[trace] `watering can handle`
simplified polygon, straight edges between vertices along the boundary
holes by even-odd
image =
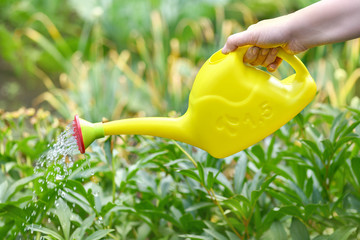
[[[290,66],[294,69],[296,73],[297,79],[301,80],[302,79],[306,79],[305,76],[309,75],[309,73],[307,69],[300,59],[294,55],[288,53],[281,48],[280,48],[277,56],[281,58],[291,65]],[[242,59],[245,54],[249,46],[244,46],[246,47],[240,47],[238,50],[241,57]]]
[[[282,58],[284,60],[288,63],[289,63],[291,67],[295,70],[297,76],[299,76],[298,80],[299,79],[307,79],[303,77],[310,74],[309,73],[307,69],[300,59],[294,55],[288,53],[281,48],[280,48],[278,52],[278,57]]]

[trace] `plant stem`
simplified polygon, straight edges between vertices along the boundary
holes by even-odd
[[[212,193],[214,203],[216,204],[225,220],[234,233],[241,239],[243,240],[244,238],[244,237],[240,235],[229,220],[224,212],[224,211],[217,199],[214,191],[213,188],[210,188],[210,192]]]
[[[195,167],[196,168],[197,168],[197,164],[193,158],[191,157],[189,153],[184,150],[186,149],[184,149],[174,140],[171,141],[184,153],[193,164]]]

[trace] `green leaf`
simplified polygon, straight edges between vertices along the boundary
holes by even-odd
[[[343,120],[344,116],[344,113],[340,113],[334,120],[332,123],[332,127],[330,131],[330,135],[329,137],[332,142],[335,143],[336,140],[341,131],[345,128],[347,123]]]
[[[232,197],[225,200],[223,200],[223,202],[227,207],[231,209],[233,213],[243,218],[247,218],[250,213],[251,204],[249,200],[245,197],[241,195],[236,195]]]
[[[321,143],[323,147],[323,154],[322,159],[326,162],[330,161],[334,151],[334,149],[333,145],[329,139],[325,139],[321,141]]]
[[[263,149],[260,145],[256,144],[258,145],[254,145],[251,149],[251,153],[252,153],[254,158],[260,163],[265,161],[266,160],[265,157],[265,153]]]
[[[307,198],[311,198],[310,197],[313,191],[314,186],[312,185],[314,185],[313,178],[311,177],[307,179],[307,181],[305,189],[305,194]]]
[[[330,238],[326,235],[320,235],[316,236],[313,240],[327,240]]]
[[[261,188],[260,190],[256,190],[251,192],[251,204],[253,205],[258,199],[261,195],[275,178],[276,178],[276,175],[268,179],[264,182],[261,184]]]
[[[73,233],[70,238],[70,240],[75,240],[82,239],[87,229],[91,228],[90,227],[93,223],[95,219],[95,214],[92,214],[83,221],[80,227],[77,228]]]
[[[56,214],[58,217],[65,239],[65,240],[69,239],[70,229],[71,222],[70,221],[71,211],[66,202],[61,198],[60,198],[56,200],[58,203],[57,209],[56,210]]]
[[[49,235],[55,238],[56,239],[60,240],[64,240],[64,238],[56,232],[50,229],[43,227],[39,225],[31,224],[33,225],[27,226],[27,229],[42,233],[47,234],[45,235]]]
[[[139,240],[147,240],[149,235],[150,235],[151,231],[151,229],[149,225],[145,223],[143,223],[137,230],[137,234],[138,234],[136,239]]]
[[[284,227],[282,223],[278,221],[277,221],[273,223],[268,231],[266,231],[264,235],[261,238],[261,240],[287,240],[287,235]]]
[[[12,219],[19,222],[25,222],[26,215],[24,211],[18,207],[8,203],[2,203],[4,204],[0,204],[0,216],[1,216],[5,219]]]
[[[64,70],[69,70],[70,68],[70,63],[64,57],[52,42],[49,41],[45,36],[31,28],[27,28],[26,30],[25,28],[25,35],[31,39],[40,46],[51,55],[51,56],[59,65],[63,67]]]
[[[199,177],[194,171],[188,169],[184,169],[179,171],[178,172],[183,175],[191,178],[195,180],[200,183],[201,181]]]
[[[200,180],[203,185],[205,185],[204,170],[202,165],[200,161],[199,163],[198,161],[197,168],[199,175]]]
[[[143,165],[155,159],[159,156],[164,155],[169,152],[167,151],[169,150],[163,150],[165,151],[156,152],[148,155],[144,158],[140,160],[140,163]]]
[[[293,216],[292,221],[290,228],[290,233],[292,240],[308,240],[310,239],[308,231],[306,227],[301,221],[294,217]]]
[[[72,190],[81,195],[85,198],[87,198],[87,194],[85,189],[83,185],[84,184],[82,184],[78,181],[73,180],[69,179],[68,178],[66,182],[65,180],[65,186],[70,190]]]
[[[277,199],[282,203],[286,205],[292,204],[293,202],[291,198],[289,198],[289,195],[281,191],[276,191],[272,189],[267,189],[266,192],[273,197]]]
[[[34,174],[34,175],[18,180],[9,186],[7,190],[5,195],[3,196],[3,200],[1,201],[5,202],[9,200],[14,194],[22,189],[23,189],[24,186],[35,179],[41,176],[40,174]]]
[[[353,130],[360,124],[360,121],[357,121],[353,123],[341,133],[340,138],[347,135],[352,134]]]
[[[111,232],[115,230],[112,229],[102,229],[104,230],[99,230],[93,233],[88,237],[87,236],[86,240],[96,240],[101,239],[108,235]]]
[[[229,240],[241,240],[237,235],[232,232],[226,231],[225,232],[227,236],[228,236]]]
[[[238,160],[235,167],[234,180],[234,190],[236,194],[240,194],[242,190],[245,178],[247,167],[247,159],[246,155],[242,155]]]
[[[188,213],[187,213],[183,215],[182,215],[179,220],[183,228],[186,232],[198,232],[202,231],[202,229],[206,227],[203,220],[195,220],[192,214]]]
[[[202,208],[213,207],[214,205],[213,203],[209,202],[201,202],[196,204],[195,204],[185,209],[186,212],[189,212],[197,210]]]
[[[93,208],[95,208],[95,198],[93,193],[93,189],[91,188],[89,188],[87,192],[87,199],[89,203],[89,205]]]
[[[108,163],[109,164],[113,163],[112,162],[112,138],[111,136],[105,141],[104,146],[105,155]]]
[[[352,234],[356,232],[357,228],[355,227],[342,227],[338,229],[331,235],[330,235],[328,239],[331,240],[347,240]]]
[[[319,148],[315,142],[308,140],[301,140],[301,141],[303,144],[305,146],[311,151],[317,155],[318,157],[322,158],[322,154]]]
[[[207,188],[210,189],[211,189],[215,180],[213,173],[214,172],[209,172],[207,178]]]
[[[351,169],[353,173],[356,178],[358,186],[360,185],[360,159],[359,157],[355,157],[351,159]]]
[[[209,234],[209,235],[213,237],[217,240],[228,240],[227,238],[217,231],[215,229],[212,225],[211,223],[205,221],[206,226],[207,224],[208,229],[203,229],[204,231],[205,232]]]
[[[186,239],[190,238],[188,239],[199,240],[209,240],[209,237],[205,236],[190,234],[187,234],[183,235],[179,235],[178,237],[184,238]]]

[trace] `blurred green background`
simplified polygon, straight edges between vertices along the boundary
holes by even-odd
[[[203,0],[195,1],[173,0],[129,1],[90,1],[82,0],[76,1],[2,0],[0,4],[0,40],[1,66],[0,107],[8,111],[16,110],[22,106],[52,109],[63,117],[69,119],[75,112],[90,120],[95,121],[103,117],[115,119],[140,112],[149,115],[163,115],[170,111],[181,113],[186,110],[188,93],[198,70],[206,59],[214,52],[223,46],[226,39],[230,34],[241,31],[260,20],[279,16],[307,6],[315,1],[279,1],[261,0],[257,1]],[[349,82],[344,94],[337,93],[348,79],[356,78],[353,74],[358,65],[358,40],[313,49],[301,55],[302,59],[309,68],[320,88],[319,101],[330,101],[334,104],[343,105],[350,97],[348,93],[354,94],[354,80]],[[289,74],[286,67],[276,75],[283,76]]]

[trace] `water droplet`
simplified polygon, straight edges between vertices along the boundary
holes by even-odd
[[[62,180],[65,178],[64,173],[69,174],[67,169],[73,166],[75,158],[73,156],[79,153],[77,141],[74,135],[73,123],[70,123],[65,129],[52,143],[48,145],[48,151],[40,157],[36,164],[34,168],[35,173],[42,171],[42,169],[50,166],[55,164],[54,173],[55,171],[56,180]],[[50,173],[46,173],[46,179],[47,179],[54,174]],[[43,183],[43,179],[39,179],[39,183]]]
[[[64,179],[65,177],[65,175],[63,175],[57,174],[55,178],[57,179],[55,180],[59,180],[59,181]]]

